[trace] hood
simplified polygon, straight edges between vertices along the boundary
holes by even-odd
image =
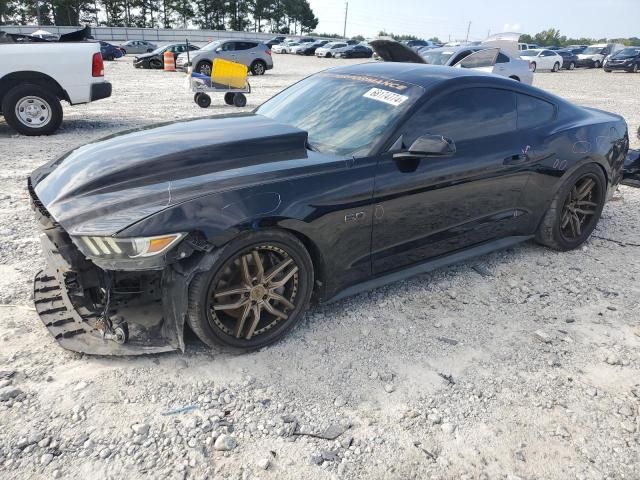
[[[137,60],[138,59],[143,59],[148,58],[155,57],[163,54],[159,54],[151,52],[149,53],[140,54],[136,55]]]
[[[305,158],[307,133],[294,127],[278,123],[270,118],[253,114],[237,114],[162,124],[114,135],[78,148],[34,171],[29,179],[39,200],[55,220],[71,235],[88,234],[112,235],[133,223],[175,204],[224,189],[221,183],[247,174],[247,170],[257,171],[263,164],[280,161]]]
[[[369,42],[369,46],[378,54],[380,58],[387,62],[426,63],[425,59],[421,56],[413,49],[397,41],[388,39],[377,39]]]

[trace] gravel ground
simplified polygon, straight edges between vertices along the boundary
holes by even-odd
[[[529,243],[325,306],[314,307],[286,339],[257,353],[239,355],[209,350],[191,337],[186,352],[133,358],[90,357],[64,351],[51,338],[31,308],[31,278],[43,265],[36,226],[27,202],[25,179],[34,168],[72,148],[114,132],[148,123],[233,111],[217,96],[208,111],[196,106],[181,74],[134,70],[128,58],[106,65],[107,76],[114,84],[114,97],[93,104],[66,108],[63,129],[55,136],[38,138],[19,137],[0,119],[0,345],[0,478],[90,478],[298,479],[302,478],[427,479],[639,479],[640,473],[640,191],[622,187],[607,206],[596,233],[581,250],[561,254]],[[606,109],[623,115],[634,132],[640,125],[640,75],[582,71],[536,74],[535,84],[580,104]],[[247,110],[308,73],[346,61],[276,56],[276,69],[253,81]]]

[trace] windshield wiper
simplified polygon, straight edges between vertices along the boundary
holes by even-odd
[[[319,150],[307,140],[305,145],[308,150],[316,152],[319,152]]]

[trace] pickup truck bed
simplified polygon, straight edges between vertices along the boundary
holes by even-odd
[[[63,100],[73,105],[89,102],[109,97],[112,91],[111,84],[104,79],[104,68],[99,42],[42,43],[0,44],[0,112],[14,129],[25,135],[40,135],[53,133],[62,123],[62,108],[59,102]]]

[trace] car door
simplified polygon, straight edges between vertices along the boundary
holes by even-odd
[[[232,41],[228,41],[224,43],[219,47],[221,51],[217,52],[217,57],[227,60],[235,62],[237,61],[237,57],[236,44],[239,42]]]
[[[468,68],[488,73],[492,73],[499,53],[499,48],[488,48],[486,49],[479,50],[465,57],[453,66],[455,67],[462,68]]]
[[[496,74],[508,77],[510,74],[511,76],[510,59],[508,56],[501,52],[499,52],[496,59],[496,62],[492,70]]]
[[[539,55],[538,60],[539,58],[538,68],[545,69],[552,69],[554,61],[554,56],[552,52],[547,50],[543,50]]]
[[[372,239],[372,266],[374,274],[379,274],[496,238],[512,235],[518,231],[517,212],[515,208],[527,178],[526,170],[520,165],[526,158],[521,136],[518,132],[515,93],[510,90],[474,87],[460,89],[442,94],[425,104],[401,127],[390,151],[380,159],[375,181],[374,204],[374,221]],[[442,135],[454,141],[457,149],[453,156],[445,158],[425,157],[413,165],[393,158],[393,151],[406,149],[419,137],[427,134]]]

